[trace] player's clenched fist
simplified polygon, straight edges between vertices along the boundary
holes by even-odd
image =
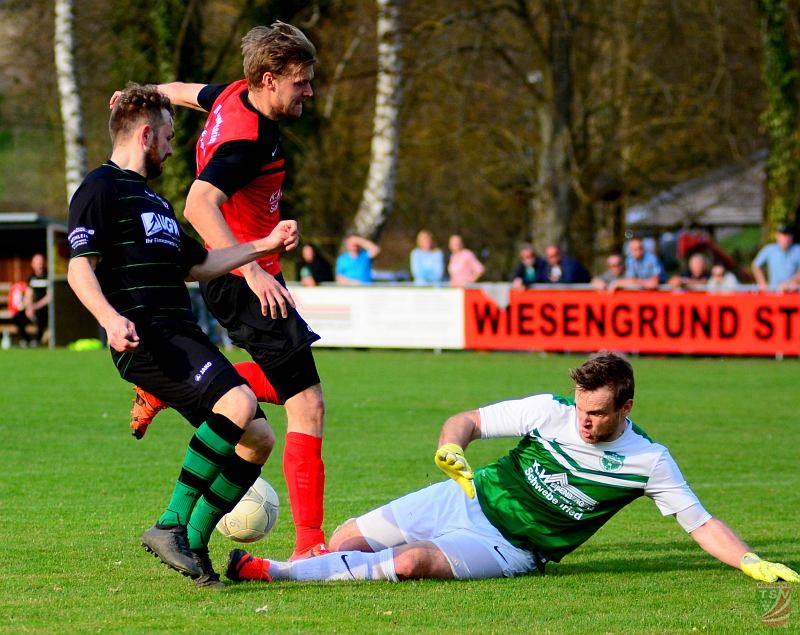
[[[766,582],[774,582],[780,579],[790,582],[800,582],[800,575],[790,568],[783,564],[762,560],[759,556],[751,552],[747,552],[742,558],[740,563],[741,569],[745,574],[756,580]]]
[[[464,455],[464,450],[456,444],[452,443],[448,443],[442,445],[436,452],[434,458],[435,464],[451,478],[456,481],[470,498],[475,498],[475,489],[473,481],[473,472]]]

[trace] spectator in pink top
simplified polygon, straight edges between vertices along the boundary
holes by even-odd
[[[456,287],[461,287],[477,281],[483,273],[485,269],[484,265],[480,262],[472,251],[464,247],[463,241],[460,235],[455,234],[450,236],[448,245],[451,254],[448,265],[448,271],[450,278],[450,285]]]

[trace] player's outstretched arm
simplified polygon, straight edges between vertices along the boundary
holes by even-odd
[[[251,242],[238,244],[223,248],[210,250],[206,259],[203,263],[193,266],[190,272],[192,280],[206,280],[223,274],[265,255],[272,253],[281,253],[295,249],[299,242],[299,235],[296,220],[285,220],[279,222],[269,236]]]
[[[199,93],[207,84],[201,84],[178,82],[172,82],[158,85],[159,91],[166,95],[174,106],[179,106],[186,107],[205,112],[198,102],[198,97]],[[122,92],[121,90],[116,90],[109,99],[109,109],[113,109],[115,104]]]
[[[716,518],[712,518],[689,535],[708,553],[728,565],[739,569],[744,573],[754,579],[767,582],[773,582],[780,579],[791,582],[800,582],[800,575],[789,567],[780,563],[763,560],[753,552],[747,544],[724,522]]]
[[[200,91],[207,85],[199,83],[171,82],[158,85],[158,89],[168,97],[174,106],[185,107],[206,112],[198,103],[198,98]]]

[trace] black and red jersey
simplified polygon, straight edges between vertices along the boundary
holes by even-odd
[[[280,203],[286,167],[277,123],[258,112],[249,102],[247,84],[244,79],[225,85],[210,85],[203,88],[198,95],[198,104],[210,113],[196,146],[197,179],[210,183],[229,197],[221,206],[222,214],[238,242],[248,242],[267,236],[280,221]],[[260,266],[272,275],[280,273],[279,255],[273,254],[258,259]]]

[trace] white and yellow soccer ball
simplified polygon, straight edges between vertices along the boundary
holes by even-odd
[[[233,509],[222,517],[216,527],[218,531],[228,538],[236,542],[249,543],[257,541],[266,536],[274,527],[279,515],[279,498],[273,487],[264,478],[258,478]]]

